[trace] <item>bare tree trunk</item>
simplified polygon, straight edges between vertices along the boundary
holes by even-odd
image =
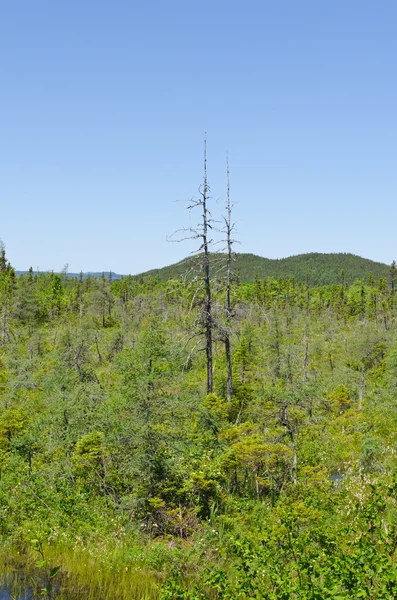
[[[175,231],[170,238],[180,231],[189,232],[189,236],[178,239],[170,240],[180,242],[187,239],[200,239],[201,243],[196,252],[199,253],[200,258],[198,262],[199,270],[198,279],[204,283],[204,298],[201,304],[200,325],[200,333],[205,339],[206,360],[207,374],[207,394],[212,393],[213,389],[213,332],[214,324],[211,291],[210,264],[210,257],[209,248],[212,241],[209,237],[209,232],[212,228],[211,222],[213,221],[208,206],[210,188],[208,187],[207,174],[206,134],[204,140],[204,171],[203,182],[199,189],[200,199],[191,199],[188,209],[191,210],[200,207],[202,214],[202,221],[198,226]]]
[[[231,274],[232,252],[232,244],[231,233],[233,227],[231,221],[230,187],[230,176],[228,160],[227,161],[227,214],[226,221],[227,243],[227,264],[226,287],[226,314],[227,322],[226,326],[225,347],[227,367],[227,401],[230,403],[232,399],[232,360],[230,342],[230,320],[232,312],[231,303]]]
[[[213,387],[212,347],[212,310],[211,293],[210,266],[208,242],[208,211],[207,207],[208,193],[207,170],[206,141],[205,135],[204,144],[204,174],[202,194],[203,222],[203,235],[204,267],[205,293],[205,302],[204,306],[205,316],[206,357],[207,363],[207,394],[212,393]]]

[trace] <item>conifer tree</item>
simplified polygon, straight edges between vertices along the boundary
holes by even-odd
[[[1,326],[1,338],[0,343],[5,344],[10,341],[9,321],[9,317],[13,292],[16,284],[16,276],[14,270],[6,257],[5,247],[4,243],[0,240],[0,304]]]
[[[7,268],[7,262],[4,243],[0,239],[0,273],[5,273]]]
[[[390,267],[389,274],[391,288],[392,302],[392,307],[394,302],[395,285],[397,278],[397,268],[396,261],[393,260]]]

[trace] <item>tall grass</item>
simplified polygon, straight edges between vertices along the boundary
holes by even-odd
[[[131,567],[115,568],[113,564],[99,563],[86,552],[78,552],[65,548],[47,547],[46,552],[47,560],[51,566],[57,566],[61,567],[54,581],[54,596],[59,600],[116,600],[157,600],[161,575],[141,567]],[[0,569],[14,597],[20,597],[29,589],[38,593],[46,582],[46,573],[41,569],[36,567],[37,557],[32,550],[26,549],[22,552],[9,546],[2,549],[0,556]]]

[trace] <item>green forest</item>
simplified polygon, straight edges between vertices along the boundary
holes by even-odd
[[[394,264],[381,276],[370,271],[355,282],[339,271],[333,283],[321,283],[310,277],[263,277],[258,273],[249,281],[210,270],[212,255],[204,265],[204,276],[190,277],[69,277],[64,273],[28,273],[17,276],[2,246],[0,261],[0,504],[1,570],[16,594],[23,584],[35,589],[35,597],[104,600],[189,600],[242,599],[291,600],[393,599],[397,597],[397,324],[396,269]]]
[[[385,264],[367,259],[348,253],[307,253],[280,259],[270,259],[247,253],[234,253],[233,269],[236,278],[246,282],[252,282],[257,278],[266,278],[270,277],[288,279],[294,278],[298,281],[306,281],[308,276],[312,284],[328,285],[340,282],[340,274],[343,269],[345,282],[351,284],[360,279],[387,277],[389,272],[389,267]],[[175,264],[159,269],[154,269],[136,276],[139,279],[160,279],[164,281],[181,277],[189,278],[197,265],[199,257],[192,255]],[[214,274],[221,273],[227,260],[227,255],[222,253],[216,253]]]

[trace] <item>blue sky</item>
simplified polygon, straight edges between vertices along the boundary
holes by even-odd
[[[3,0],[0,11],[0,233],[12,263],[17,269],[35,268],[60,270],[68,262],[70,271],[99,270],[133,273],[179,261],[193,249],[192,243],[172,244],[165,240],[175,229],[195,223],[199,215],[190,217],[181,201],[195,195],[202,178],[203,132],[208,131],[208,176],[214,198],[213,213],[222,213],[226,185],[225,156],[229,152],[232,196],[241,244],[237,250],[277,258],[305,252],[350,252],[388,263],[397,258],[396,237],[397,199],[397,78],[397,5],[395,1],[340,0],[219,1],[185,2],[82,1]]]

